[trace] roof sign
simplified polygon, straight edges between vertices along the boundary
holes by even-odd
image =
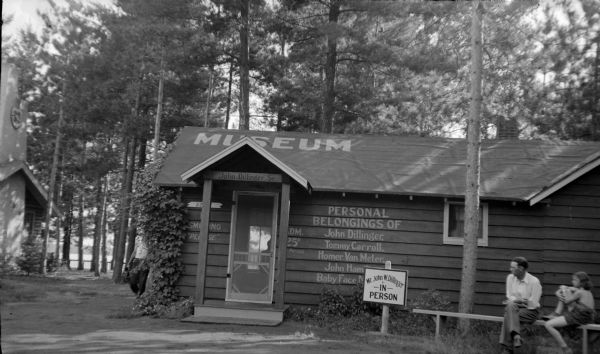
[[[307,138],[285,137],[250,136],[260,147],[269,147],[275,149],[313,151],[319,150],[326,151],[331,151],[338,150],[350,152],[352,145],[352,139],[325,139],[317,138],[311,139]],[[245,135],[234,136],[233,134],[224,134],[199,132],[194,141],[194,145],[199,145],[206,144],[214,146],[231,146],[234,138],[238,141],[243,139]]]

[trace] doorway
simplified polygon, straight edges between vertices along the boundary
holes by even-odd
[[[277,224],[278,194],[269,192],[249,192],[235,191],[234,196],[234,204],[232,220],[226,296],[227,301],[266,303],[272,303],[274,277]]]

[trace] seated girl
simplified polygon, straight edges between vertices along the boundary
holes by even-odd
[[[595,310],[594,298],[591,292],[592,284],[588,275],[584,272],[575,272],[572,277],[572,283],[573,287],[561,286],[555,294],[559,301],[554,312],[543,318],[547,320],[545,327],[558,343],[563,351],[563,353],[572,353],[572,351],[566,344],[561,335],[556,328],[572,325],[580,325],[594,322]]]

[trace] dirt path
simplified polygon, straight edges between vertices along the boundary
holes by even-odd
[[[133,305],[134,297],[126,285],[114,285],[110,279],[94,279],[86,275],[75,274],[68,277],[50,278],[5,277],[1,279],[1,335],[2,353],[284,353],[289,354],[304,353],[423,353],[423,339],[409,340],[368,334],[337,336],[308,327],[304,324],[287,321],[276,327],[242,326],[188,323],[172,320],[143,317],[131,318],[117,318]]]

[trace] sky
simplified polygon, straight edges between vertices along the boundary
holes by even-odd
[[[3,19],[9,15],[14,15],[13,22],[2,27],[3,36],[17,34],[21,29],[25,29],[29,26],[34,30],[39,31],[43,25],[41,18],[37,15],[37,11],[46,12],[50,10],[50,6],[48,0],[2,0],[2,17]],[[98,3],[106,5],[112,4],[113,0],[78,0],[87,3]],[[54,0],[57,4],[61,5],[67,3],[63,0]]]

